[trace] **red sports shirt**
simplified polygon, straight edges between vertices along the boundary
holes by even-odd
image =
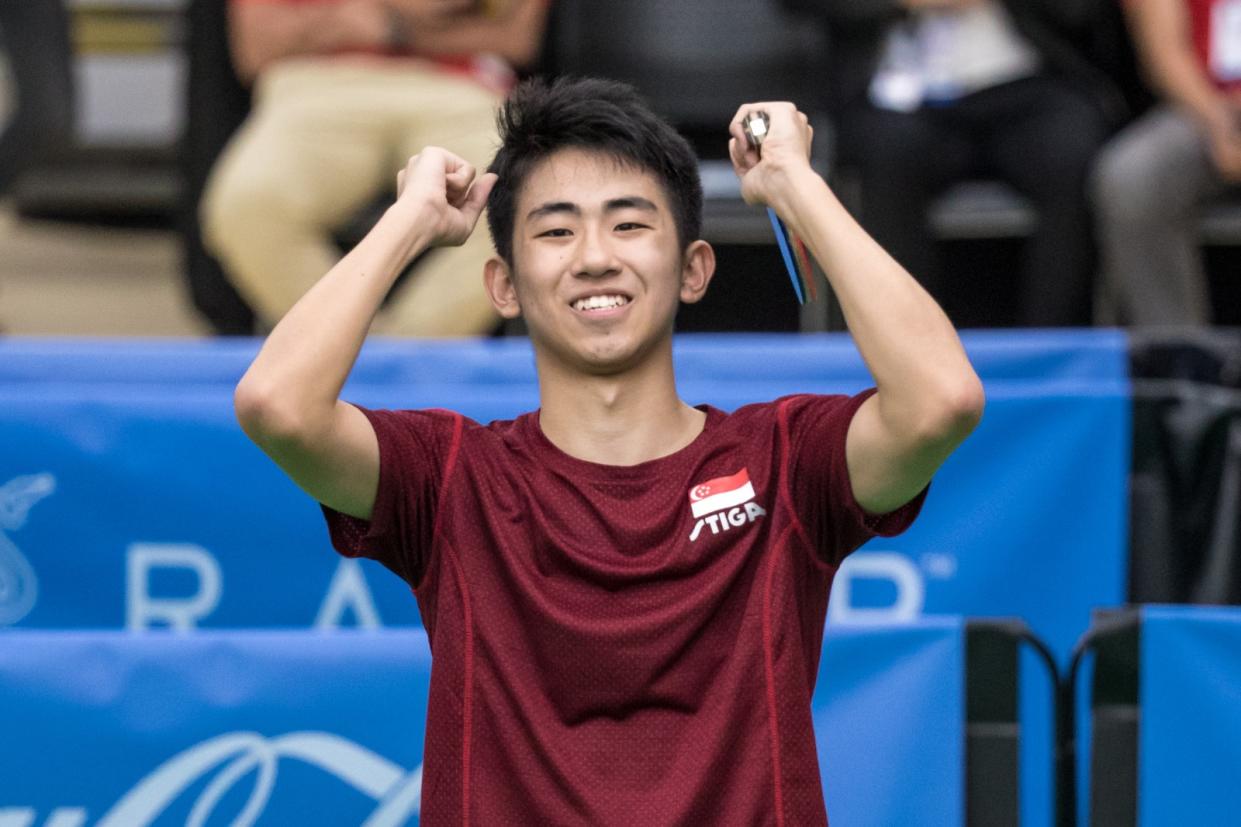
[[[810,712],[830,587],[838,562],[869,537],[902,532],[916,516],[926,492],[892,515],[869,519],[854,501],[846,470],[845,434],[862,396],[804,396],[742,407],[730,415],[706,405],[706,428],[693,443],[671,455],[630,467],[604,466],[567,456],[542,435],[537,412],[484,426],[449,411],[365,411],[379,436],[379,490],[370,524],[325,509],[334,546],[344,555],[374,557],[413,586],[433,654],[424,759],[422,825],[821,825],[827,823]]]

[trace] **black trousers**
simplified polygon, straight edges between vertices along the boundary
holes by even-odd
[[[16,106],[8,123],[0,134],[0,194],[7,192],[16,177],[36,158],[68,142],[73,134],[72,54],[69,38],[68,16],[62,0],[0,0],[0,43],[7,58],[16,93]]]
[[[843,111],[839,122],[838,147],[841,163],[859,176],[861,192],[858,218],[865,228],[938,299],[943,300],[955,288],[951,274],[943,273],[927,223],[927,207],[932,199],[957,181],[977,177],[1000,178],[1028,197],[1038,210],[1038,226],[1025,247],[1019,276],[1018,323],[1029,326],[1068,326],[1090,324],[1095,260],[1092,221],[1087,198],[1087,179],[1094,156],[1108,135],[1103,116],[1084,94],[1060,79],[1039,75],[986,89],[946,105],[926,105],[911,113],[892,112],[862,102]]]

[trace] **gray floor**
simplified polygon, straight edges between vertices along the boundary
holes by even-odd
[[[184,294],[179,273],[179,257],[175,235],[167,230],[98,227],[71,223],[22,220],[8,206],[0,202],[0,330],[9,335],[58,336],[204,336],[209,328],[196,316]]]

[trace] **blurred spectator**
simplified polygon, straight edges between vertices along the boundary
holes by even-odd
[[[483,169],[495,150],[494,109],[513,79],[512,67],[531,63],[540,49],[548,0],[232,0],[229,7],[231,48],[239,77],[253,84],[253,109],[213,169],[201,206],[204,240],[265,325],[271,326],[340,258],[331,234],[394,183],[396,171],[425,145],[443,145]],[[469,335],[491,331],[497,320],[483,289],[481,272],[492,247],[485,233],[476,233],[463,247],[432,251],[397,292],[376,324],[377,332],[427,336]]]
[[[860,222],[936,296],[942,299],[954,287],[937,263],[926,212],[933,198],[962,178],[1002,178],[1030,199],[1039,213],[1038,225],[1022,253],[1017,320],[1023,325],[1053,326],[1089,324],[1095,259],[1086,182],[1093,157],[1107,135],[1107,117],[1124,104],[1108,80],[1083,57],[1075,44],[1092,23],[1098,6],[1091,0],[787,0],[789,6],[825,13],[833,46],[830,80],[838,122],[839,163],[857,173],[861,189]]]
[[[13,82],[15,102],[10,118],[0,134],[0,194],[7,193],[15,180],[37,157],[61,146],[71,139],[73,132],[73,91],[68,18],[62,0],[0,0],[0,38]]]
[[[1241,194],[1241,0],[1128,0],[1127,12],[1138,53],[1151,82],[1163,100],[1109,143],[1100,157],[1094,180],[1105,288],[1121,322],[1136,325],[1179,324],[1208,325],[1212,317],[1205,273],[1198,247],[1196,218],[1199,205],[1206,199],[1227,193]]]

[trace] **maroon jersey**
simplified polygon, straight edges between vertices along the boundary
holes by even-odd
[[[846,468],[845,435],[861,396],[800,396],[742,407],[730,415],[707,405],[705,430],[682,451],[634,466],[607,466],[573,458],[553,446],[540,430],[538,412],[484,426],[449,411],[365,411],[379,437],[380,467],[377,497],[370,523],[325,509],[334,546],[343,554],[376,558],[413,587],[433,653],[424,758],[422,825],[811,825],[827,823],[809,704],[817,675],[830,585],[841,558],[872,536],[898,534],[912,522],[926,493],[892,514],[870,518],[855,503]]]

